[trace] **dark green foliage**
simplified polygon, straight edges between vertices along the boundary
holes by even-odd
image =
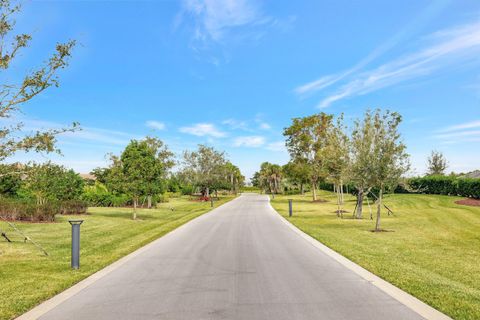
[[[22,183],[21,176],[18,172],[17,166],[14,164],[0,164],[0,194],[10,196],[15,196]]]
[[[82,199],[87,202],[89,206],[104,207],[118,207],[125,206],[129,203],[130,197],[126,195],[122,194],[117,194],[109,191],[106,186],[102,183],[96,181],[94,185],[85,187]]]
[[[64,167],[48,162],[44,164],[34,164],[27,167],[28,173],[25,180],[25,184],[22,186],[23,194],[27,196],[29,195],[37,200],[37,203],[45,203],[51,201],[63,201],[80,199],[83,192],[84,182],[80,176],[72,170],[68,170]]]
[[[443,176],[438,175],[434,176],[430,176],[411,178],[408,183],[413,190],[417,192],[431,194],[455,195],[480,199],[480,179],[466,178],[460,178],[453,176]]]

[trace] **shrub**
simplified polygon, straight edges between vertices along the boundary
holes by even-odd
[[[84,214],[87,212],[88,204],[86,201],[78,200],[69,200],[61,203],[60,208],[60,213],[63,215]]]
[[[480,179],[466,178],[460,178],[453,176],[426,176],[424,177],[418,177],[409,179],[408,183],[411,188],[420,193],[448,195],[455,195],[480,199]]]
[[[165,194],[160,194],[154,197],[154,200],[155,204],[158,203],[168,203],[169,201],[169,196],[166,192]]]
[[[53,222],[55,219],[55,214],[59,213],[60,205],[56,202],[50,202],[38,205],[34,202],[26,200],[13,199],[7,198],[0,198],[0,217],[7,220],[11,220],[39,222],[42,221],[49,222]]]

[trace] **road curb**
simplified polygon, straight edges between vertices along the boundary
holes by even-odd
[[[277,212],[272,206],[270,202],[270,197],[268,197],[269,201],[269,208],[271,209],[271,213],[275,215],[288,227],[309,243],[339,263],[355,273],[407,307],[417,313],[424,318],[430,320],[452,320],[450,317],[444,314],[397,287],[379,277],[355,263],[331,249],[309,235],[302,231]]]
[[[35,320],[42,316],[68,299],[72,297],[81,291],[107,275],[141,254],[153,247],[157,242],[177,231],[185,227],[192,222],[214,212],[217,209],[234,201],[240,197],[236,197],[229,201],[185,223],[165,234],[157,239],[134,251],[93,274],[81,281],[33,308],[15,319],[16,320]]]

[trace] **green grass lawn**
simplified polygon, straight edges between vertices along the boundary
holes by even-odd
[[[160,237],[170,231],[210,210],[210,203],[190,201],[187,197],[171,199],[169,203],[160,204],[157,209],[138,209],[138,221],[132,221],[132,209],[124,208],[89,208],[89,215],[77,216],[57,216],[56,223],[17,223],[18,227],[47,250],[49,257],[44,256],[32,243],[24,243],[22,238],[14,233],[4,222],[0,222],[0,228],[7,231],[13,242],[9,243],[0,237],[0,319],[10,319],[25,312],[34,306],[60,292],[138,248]],[[71,229],[68,219],[85,219],[81,227],[81,268],[77,270],[70,270]],[[219,205],[233,198],[223,196],[215,205]]]
[[[480,319],[480,207],[471,207],[458,205],[453,202],[461,198],[436,195],[409,195],[405,194],[387,195],[384,202],[394,211],[394,216],[387,216],[385,209],[382,218],[382,228],[393,232],[372,233],[375,221],[369,220],[369,208],[365,204],[363,220],[352,220],[352,214],[355,204],[354,197],[347,197],[345,208],[349,212],[344,214],[344,220],[336,216],[336,199],[333,193],[321,191],[319,197],[329,201],[324,203],[312,203],[311,196],[276,196],[272,204],[277,211],[302,230],[334,250],[379,276],[415,296],[426,303],[456,319]],[[294,217],[288,218],[288,198],[294,199]]]

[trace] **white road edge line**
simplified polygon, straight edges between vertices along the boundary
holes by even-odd
[[[270,197],[268,197],[271,213],[278,217],[286,225],[301,237],[312,245],[364,279],[383,291],[390,296],[406,306],[426,319],[431,320],[452,320],[451,318],[423,302],[406,292],[370,272],[362,267],[336,252],[302,231],[286,219],[273,208],[270,202]]]
[[[157,239],[134,251],[84,279],[71,287],[38,305],[15,319],[16,320],[35,320],[42,316],[62,303],[75,295],[81,291],[120,267],[129,261],[148,250],[152,247],[159,241],[175,232],[184,228],[190,223],[207,215],[213,212],[217,209],[234,201],[239,198],[239,196],[191,220],[165,234]]]

